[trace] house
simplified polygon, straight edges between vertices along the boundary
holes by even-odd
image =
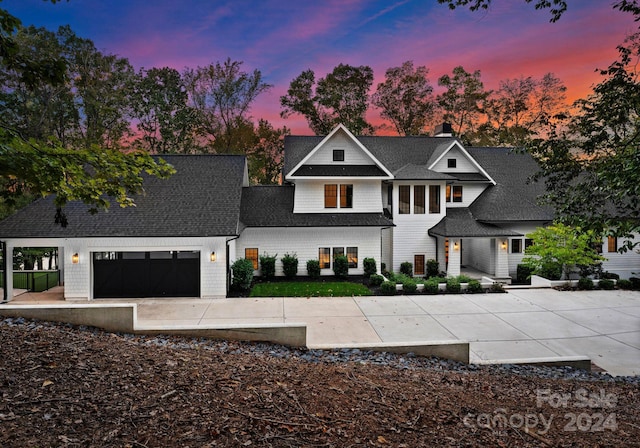
[[[162,157],[176,168],[176,174],[167,180],[144,179],[145,193],[136,199],[136,208],[113,208],[90,216],[85,205],[71,202],[66,208],[69,224],[65,229],[53,224],[53,199],[40,199],[0,223],[0,237],[10,254],[15,247],[59,247],[66,299],[96,299],[106,297],[220,297],[228,293],[230,266],[237,258],[251,259],[259,276],[259,255],[297,254],[300,274],[305,276],[307,259],[319,260],[322,275],[333,275],[333,257],[347,255],[350,275],[363,274],[363,258],[372,258],[397,273],[402,262],[412,262],[415,275],[424,275],[428,259],[438,260],[441,270],[452,276],[460,274],[462,267],[474,268],[495,279],[508,281],[513,277],[529,243],[524,235],[553,221],[553,210],[536,203],[545,186],[527,180],[538,169],[535,161],[527,154],[504,148],[464,147],[445,127],[435,137],[405,137],[355,136],[340,124],[327,136],[287,136],[282,186],[249,186],[244,156],[214,155],[170,155]],[[640,255],[636,253],[618,254],[618,241],[604,241],[605,268],[627,278],[640,270]],[[281,263],[276,263],[276,275],[282,275]],[[9,274],[6,291],[13,290]]]

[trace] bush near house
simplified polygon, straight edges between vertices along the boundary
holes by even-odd
[[[632,290],[633,288],[632,282],[630,280],[624,279],[620,279],[622,280],[618,280],[617,284],[618,288],[625,290]]]
[[[348,259],[346,256],[342,255],[334,258],[333,263],[333,270],[337,278],[348,278]]]
[[[375,259],[371,258],[364,258],[363,263],[364,274],[365,278],[368,278],[375,274],[377,274],[377,268]]]
[[[384,279],[384,278],[382,275],[374,274],[372,275],[371,276],[369,282],[370,286],[376,287],[381,285],[383,283]]]
[[[381,293],[384,295],[389,295],[389,296],[397,294],[396,293],[396,283],[391,281],[384,281],[380,286]]]
[[[231,267],[233,276],[232,285],[237,288],[244,290],[248,290],[251,286],[253,280],[254,270],[252,261],[244,258],[236,260]]]
[[[400,266],[400,273],[401,273],[409,277],[413,277],[413,266],[411,262],[402,262]]]
[[[531,284],[531,277],[533,270],[530,266],[523,264],[518,264],[516,271],[516,282],[519,284]]]
[[[615,289],[615,285],[613,280],[609,279],[600,279],[598,285],[599,288],[603,290],[611,290]]]
[[[319,260],[310,259],[312,260],[308,260],[306,264],[307,270],[308,275],[313,279],[318,279],[320,276],[321,272]]]
[[[635,290],[640,290],[640,278],[634,277],[630,277],[629,280],[631,284],[632,289]]]
[[[417,290],[417,282],[412,278],[407,278],[402,282],[403,292],[403,293],[410,294],[415,293]]]
[[[438,279],[434,277],[427,280],[424,284],[424,292],[428,294],[438,294],[440,290],[439,289],[439,283]]]
[[[428,259],[426,262],[426,276],[427,278],[436,277],[439,275],[439,264],[437,260],[433,259]]]
[[[296,253],[292,254],[286,253],[281,260],[284,274],[286,278],[293,278],[297,275],[298,269],[298,259]]]
[[[265,253],[265,254],[259,257],[260,267],[261,271],[261,275],[264,279],[269,280],[273,279],[275,277],[276,261],[277,255],[271,256]]]
[[[461,285],[459,280],[457,279],[459,278],[448,278],[446,282],[446,291],[449,293],[460,293],[461,289]]]
[[[594,288],[594,283],[592,279],[587,277],[582,277],[578,280],[577,287],[580,290],[593,290]]]
[[[475,280],[477,279],[473,279],[468,282],[468,286],[467,287],[466,292],[472,294],[481,293],[483,292],[483,288],[480,282],[481,281]]]

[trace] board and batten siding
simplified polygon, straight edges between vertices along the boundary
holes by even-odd
[[[374,163],[370,157],[350,138],[343,132],[338,132],[311,156],[305,163],[308,165],[325,165],[329,164],[350,165],[373,165]],[[345,161],[340,162],[333,162],[333,149],[341,150],[344,150]]]
[[[319,260],[319,248],[326,247],[345,247],[358,247],[358,261],[357,268],[349,268],[349,275],[363,275],[363,258],[374,258],[379,272],[381,259],[381,229],[377,227],[369,227],[289,228],[274,227],[272,228],[246,228],[236,243],[236,257],[243,258],[246,248],[257,248],[260,256],[266,254],[272,256],[277,255],[276,268],[276,275],[283,275],[281,259],[286,253],[296,254],[298,261],[298,275],[307,276],[306,265],[308,260]],[[321,270],[321,275],[334,275],[332,268]],[[255,273],[260,276],[260,268]]]
[[[92,253],[97,252],[136,252],[159,251],[200,251],[200,293],[202,298],[226,296],[226,237],[178,238],[122,238],[74,238],[65,240],[65,256],[64,260],[65,282],[65,299],[88,300],[93,298]],[[72,263],[70,254],[79,253],[79,261],[76,265]],[[216,262],[210,262],[210,253],[216,251]]]
[[[297,180],[294,195],[294,213],[382,213],[382,197],[380,187],[380,180],[333,178],[335,179],[309,180]],[[327,184],[349,184],[353,185],[353,208],[324,208],[324,186]]]

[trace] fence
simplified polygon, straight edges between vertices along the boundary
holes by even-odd
[[[49,289],[59,284],[59,273],[58,269],[53,271],[13,271],[13,289],[25,289],[32,292],[41,292]],[[0,287],[4,287],[3,281],[4,276],[0,274]],[[0,273],[4,273],[1,270]]]

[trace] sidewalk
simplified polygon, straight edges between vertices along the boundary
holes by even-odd
[[[270,323],[303,323],[307,325],[307,340],[309,348],[329,348],[337,346],[386,342],[402,343],[450,340],[469,341],[471,363],[500,362],[507,360],[586,355],[598,366],[613,375],[640,375],[640,293],[631,291],[590,291],[568,292],[549,289],[513,289],[506,294],[416,295],[409,296],[333,298],[157,299],[138,300],[138,323],[146,327],[205,326]]]

